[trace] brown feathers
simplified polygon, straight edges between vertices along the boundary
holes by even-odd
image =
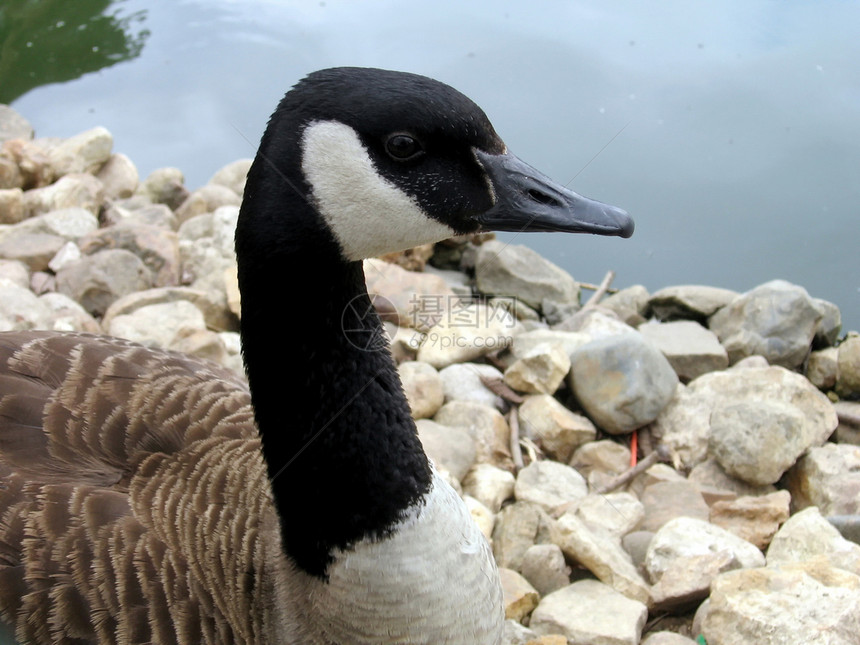
[[[0,334],[0,618],[14,627],[18,640],[28,643],[194,643],[261,642],[266,621],[263,591],[255,585],[266,558],[259,529],[274,517],[247,387],[237,376],[217,366],[177,354],[150,350],[124,341],[76,334],[23,332]]]

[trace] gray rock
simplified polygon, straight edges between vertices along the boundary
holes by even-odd
[[[439,424],[464,428],[475,441],[477,454],[476,459],[478,463],[489,463],[506,470],[513,470],[510,448],[510,428],[504,418],[496,409],[476,403],[465,401],[451,401],[442,406],[433,419]]]
[[[825,567],[810,568],[810,572],[800,568],[767,568],[729,572],[718,577],[712,585],[708,609],[702,621],[702,631],[708,643],[731,645],[781,645],[787,643],[802,643],[806,645],[851,645],[857,643],[857,635],[860,631],[860,578],[846,572]]]
[[[765,549],[771,541],[781,525],[789,518],[790,508],[790,494],[783,489],[766,495],[758,496],[745,496],[732,500],[715,501],[710,507],[710,522],[753,544],[760,549]]]
[[[178,230],[178,221],[172,210],[164,204],[154,204],[147,198],[141,195],[135,195],[129,198],[114,200],[106,204],[102,215],[104,223],[108,226],[122,223],[151,225],[171,230]]]
[[[102,316],[113,301],[125,295],[150,288],[152,284],[152,274],[138,257],[128,251],[120,249],[112,249],[100,252],[64,266],[57,275],[57,289],[79,303],[93,316]]]
[[[612,434],[625,434],[655,420],[672,398],[678,383],[677,375],[661,352],[636,333],[628,333],[595,340],[577,349],[573,355],[570,376],[570,385],[578,400],[593,421],[602,429]]]
[[[839,424],[834,435],[837,443],[844,444],[860,445],[860,402],[844,401],[839,401],[834,403],[834,407],[840,419]]]
[[[153,170],[140,184],[137,189],[136,194],[144,195],[153,203],[165,204],[172,210],[176,210],[185,200],[188,196],[189,192],[184,185],[184,176],[180,169],[169,167]]]
[[[16,231],[13,235],[5,235],[0,242],[0,257],[10,260],[20,261],[32,271],[46,271],[50,261],[65,243],[64,239],[55,235],[36,233],[20,232]]]
[[[689,483],[683,475],[669,465],[662,463],[658,463],[651,466],[644,471],[635,476],[628,486],[628,491],[635,495],[641,500],[645,500],[645,490],[649,487],[659,483],[674,482]],[[694,505],[698,507],[698,499],[693,495]],[[698,486],[691,489],[700,493]]]
[[[597,530],[619,540],[625,535],[633,530],[643,520],[645,511],[643,504],[632,494],[624,492],[602,494],[592,493],[582,498],[577,500],[568,512],[573,514],[580,519],[592,530]]]
[[[831,434],[838,424],[831,402],[804,377],[778,366],[733,368],[725,371],[708,373],[692,381],[686,388],[680,389],[668,406],[661,413],[652,427],[652,432],[669,448],[676,466],[689,469],[707,457],[711,414],[714,409],[744,402],[773,401],[788,403],[796,407],[805,417],[803,435],[812,438],[810,445],[821,445]]]
[[[679,613],[694,607],[707,597],[713,580],[721,573],[738,568],[738,564],[730,552],[725,550],[712,553],[680,556],[672,560],[661,577],[652,587],[648,605],[651,612],[668,612]]]
[[[783,474],[812,444],[816,437],[805,434],[805,417],[796,406],[781,401],[746,401],[715,408],[711,415],[710,426],[709,450],[728,474],[754,485],[775,484]]]
[[[106,163],[110,156],[113,144],[113,139],[111,133],[103,127],[99,126],[63,140],[49,150],[48,156],[56,178],[73,173],[95,173]]]
[[[246,178],[253,160],[248,158],[237,160],[226,165],[217,171],[210,179],[208,183],[227,187],[239,196],[243,196]]]
[[[839,395],[848,398],[857,398],[860,394],[860,335],[855,333],[850,335],[838,346],[837,362],[836,390]]]
[[[840,309],[834,304],[828,301],[813,297],[812,302],[814,307],[818,310],[822,317],[816,329],[814,339],[814,346],[819,347],[824,347],[833,345],[838,339],[842,324]]]
[[[592,580],[581,580],[548,595],[539,604],[532,614],[529,627],[538,634],[563,634],[572,645],[606,644],[619,645],[638,645],[647,619],[647,608],[644,603],[631,599],[600,582]]]
[[[0,280],[0,331],[13,331],[33,329],[51,329],[51,310],[30,290],[14,284]]]
[[[570,332],[546,329],[536,329],[521,333],[515,336],[513,343],[509,349],[511,357],[509,364],[518,359],[523,358],[536,348],[548,343],[561,346],[569,358],[574,351],[591,340],[588,335],[576,332]]]
[[[552,522],[548,515],[538,505],[528,502],[516,502],[503,508],[497,516],[496,523],[493,533],[493,551],[498,566],[517,570],[521,569],[524,556],[527,550],[536,543],[550,543],[550,527]]]
[[[12,187],[4,189],[0,186],[0,225],[9,224],[15,224],[22,221],[25,215],[23,192],[21,188],[17,187]]]
[[[520,572],[537,591],[540,595],[544,596],[570,584],[569,576],[570,570],[565,561],[564,554],[556,544],[540,544],[529,547],[524,554]]]
[[[526,393],[535,393],[552,394],[558,389],[569,370],[571,365],[570,359],[560,344],[546,343],[534,347],[528,352],[508,367],[504,374],[504,380],[512,389]]]
[[[51,211],[28,219],[14,228],[23,232],[40,233],[55,235],[70,241],[76,241],[83,237],[96,231],[99,226],[97,217],[91,212],[85,209],[73,207]]]
[[[853,445],[828,443],[822,446],[810,449],[787,474],[785,484],[792,496],[792,505],[794,509],[802,509],[816,505],[824,515],[860,514],[860,447]]]
[[[550,511],[561,505],[585,496],[587,492],[587,485],[584,478],[572,468],[553,461],[537,461],[530,464],[518,472],[514,488],[514,492],[517,500],[531,502],[538,505],[546,511]]]
[[[860,576],[860,546],[846,539],[824,518],[816,507],[811,507],[797,513],[785,522],[773,538],[767,551],[767,566],[774,566],[811,561],[815,559],[823,559],[831,566],[843,569]]]
[[[446,426],[426,419],[419,419],[416,423],[420,440],[426,453],[438,468],[448,471],[457,481],[461,481],[474,463],[476,453],[474,439],[462,428]]]
[[[95,231],[81,239],[79,243],[83,253],[90,255],[106,249],[124,249],[133,253],[140,258],[152,273],[154,286],[161,287],[177,286],[180,278],[180,260],[178,235],[172,231],[153,226],[141,225],[120,224]]]
[[[490,464],[475,464],[464,478],[463,483],[464,492],[470,495],[483,504],[493,512],[498,514],[503,503],[513,496],[515,480],[513,474]]]
[[[554,326],[553,331],[562,331],[582,334],[593,340],[632,332],[634,329],[620,319],[610,310],[598,306],[582,310],[571,316],[559,324]]]
[[[600,306],[610,310],[627,324],[636,327],[644,321],[650,296],[646,288],[641,285],[635,285],[622,289],[600,301]]]
[[[809,354],[811,345],[822,316],[805,289],[782,280],[775,280],[759,286],[739,296],[710,319],[709,325],[726,349],[732,364],[745,357],[756,355],[764,356],[769,363],[793,369],[801,365]]]
[[[627,470],[630,462],[630,450],[619,443],[609,440],[591,441],[578,448],[569,462],[570,466],[574,468],[587,479],[589,486],[593,489],[600,487]]]
[[[570,275],[526,246],[506,244],[496,240],[489,240],[477,248],[475,271],[477,287],[484,294],[515,297],[538,310],[545,299],[558,303],[577,303],[579,298],[579,286]]]
[[[499,396],[486,387],[481,380],[481,377],[501,380],[503,376],[502,372],[490,365],[475,363],[455,363],[440,370],[439,374],[442,380],[445,402],[458,400],[479,403],[489,407],[502,408],[502,402]]]
[[[212,212],[223,206],[239,206],[241,202],[240,196],[225,186],[214,184],[208,184],[192,192],[187,198],[175,211],[177,217],[180,224],[196,216]]]
[[[765,557],[758,548],[746,541],[719,527],[702,520],[686,517],[679,517],[670,521],[657,531],[649,546],[645,562],[645,568],[651,581],[658,582],[670,568],[673,561],[681,557],[704,556],[717,556],[722,551],[730,554],[738,567],[743,568],[761,567],[765,565]]]
[[[638,570],[642,571],[647,553],[648,547],[655,534],[650,531],[636,530],[628,533],[622,537],[621,542],[623,549],[630,555],[631,559]]]
[[[709,457],[692,468],[688,476],[688,480],[696,484],[702,489],[708,488],[715,489],[721,489],[733,493],[735,497],[768,495],[776,491],[775,487],[771,485],[758,486],[750,484],[728,474],[715,458]]]
[[[51,292],[40,295],[39,300],[50,312],[50,328],[57,331],[75,331],[91,333],[102,333],[102,329],[98,322],[80,305],[69,297],[57,292]]]
[[[34,135],[34,131],[32,126],[27,120],[11,107],[4,104],[0,104],[0,143],[13,139],[32,139]]]
[[[125,155],[121,153],[116,153],[111,155],[95,176],[101,181],[104,188],[106,198],[110,200],[128,198],[133,195],[139,184],[139,173],[133,162]]]
[[[660,289],[651,296],[647,309],[647,315],[653,316],[659,320],[664,321],[687,319],[703,321],[728,304],[737,296],[737,292],[725,289],[698,285],[678,285]]]
[[[679,320],[665,323],[651,322],[639,326],[638,331],[648,340],[655,344],[666,357],[681,380],[686,383],[705,373],[728,368],[728,355],[713,332],[692,321]]]
[[[104,190],[100,181],[93,176],[85,173],[75,173],[63,176],[57,181],[50,185],[25,191],[24,196],[24,206],[27,217],[31,217],[52,211],[69,208],[83,208],[97,215],[104,198]]]
[[[659,481],[646,486],[639,499],[644,507],[644,516],[638,527],[640,530],[657,531],[671,521],[680,517],[695,518],[701,521],[708,521],[710,511],[697,485],[684,479],[669,481]]]
[[[517,411],[522,433],[535,439],[547,455],[556,460],[565,463],[569,460],[574,451],[583,445],[594,440],[596,436],[596,428],[588,418],[570,411],[554,398],[546,394],[527,396]]]
[[[428,418],[434,416],[444,402],[444,396],[441,378],[436,370],[431,365],[417,361],[406,361],[399,365],[398,370],[402,385],[411,409],[413,418]]]
[[[838,347],[828,347],[824,349],[811,352],[807,364],[806,375],[809,381],[818,388],[822,390],[828,390],[833,388],[836,384],[837,379]]]

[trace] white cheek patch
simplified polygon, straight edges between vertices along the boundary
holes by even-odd
[[[310,186],[319,211],[340,245],[344,256],[349,260],[365,259],[427,243],[439,241],[455,235],[454,230],[425,214],[417,202],[378,173],[357,134],[351,127],[336,121],[318,121],[307,125],[302,138],[302,170]]]

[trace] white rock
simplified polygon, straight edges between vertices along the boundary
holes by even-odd
[[[54,256],[48,264],[48,267],[55,273],[59,272],[62,268],[70,263],[80,260],[82,256],[81,250],[75,242],[67,241]]]
[[[510,449],[510,428],[504,418],[496,409],[472,402],[462,401],[452,401],[445,404],[435,415],[434,420],[444,425],[460,427],[466,430],[475,441],[477,453],[476,459],[478,463],[489,463],[507,470],[513,470]]]
[[[548,456],[563,463],[568,462],[572,454],[581,446],[594,440],[596,436],[596,428],[588,418],[570,411],[553,397],[546,394],[527,396],[517,411],[519,422],[524,435],[534,437]]]
[[[496,514],[500,511],[502,503],[513,496],[515,479],[512,473],[487,463],[480,463],[473,466],[463,480],[463,487],[464,491],[479,501]]]
[[[566,503],[585,496],[587,492],[587,485],[584,478],[572,468],[553,461],[537,461],[530,464],[519,472],[515,483],[514,492],[517,500],[533,502],[548,511]]]
[[[128,339],[149,346],[172,348],[182,336],[187,335],[194,331],[207,329],[202,312],[188,301],[178,300],[179,301],[144,306],[129,314],[115,316],[111,321],[108,330],[110,335]]]
[[[104,200],[104,189],[100,181],[92,175],[85,173],[77,173],[64,176],[54,183],[45,187],[29,190],[24,193],[24,207],[28,217],[57,210],[69,208],[80,208],[90,211],[93,215],[97,214]]]
[[[433,416],[444,403],[444,394],[441,378],[435,368],[428,364],[418,361],[405,361],[398,366],[398,371],[405,394],[409,403],[413,418],[428,418]]]
[[[101,168],[96,175],[103,185],[106,199],[124,199],[132,196],[139,185],[139,175],[136,167],[129,157],[121,153],[116,153],[111,155],[107,161]]]
[[[499,396],[486,387],[481,380],[482,377],[493,380],[503,378],[503,374],[497,369],[491,365],[475,363],[455,363],[440,370],[439,374],[442,380],[445,401],[469,401],[482,404],[491,407],[499,408],[502,404]]]
[[[224,186],[228,188],[238,195],[242,196],[248,172],[253,161],[254,160],[246,158],[237,160],[226,165],[217,171],[210,179],[208,183]]]
[[[822,446],[810,449],[786,475],[786,488],[791,492],[793,507],[798,510],[813,505],[818,507],[824,515],[860,514],[860,446],[828,443]]]
[[[14,284],[10,281],[0,281],[0,331],[13,331],[33,329],[52,329],[51,311],[32,291]]]
[[[416,423],[418,434],[424,450],[437,467],[448,471],[457,482],[461,481],[474,463],[476,455],[475,441],[465,429],[457,427],[448,426],[425,419],[418,419]]]
[[[439,369],[453,363],[469,361],[493,352],[507,348],[521,328],[520,324],[507,312],[478,304],[472,304],[459,309],[456,316],[446,316],[430,329],[419,348],[417,358]]]
[[[49,150],[48,155],[50,163],[54,170],[55,176],[59,177],[72,173],[92,173],[102,167],[109,158],[113,144],[113,138],[109,131],[103,127],[96,127],[64,140]]]
[[[844,569],[860,576],[860,546],[844,538],[834,526],[824,518],[816,507],[810,507],[795,514],[786,521],[773,538],[767,551],[767,565],[772,566],[810,561],[816,558],[823,558],[832,566]]]
[[[687,382],[707,372],[722,370],[728,368],[728,355],[713,332],[693,321],[675,321],[665,323],[649,322],[639,326],[638,331],[648,340],[655,344],[666,357],[682,381]]]
[[[570,369],[571,363],[562,346],[557,344],[547,343],[535,347],[508,367],[504,374],[504,381],[515,390],[527,393],[534,393],[553,394],[559,387]]]

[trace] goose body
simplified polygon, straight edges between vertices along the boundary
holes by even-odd
[[[369,644],[374,643],[491,645],[500,643],[504,616],[498,575],[489,548],[458,496],[435,471],[422,450],[396,372],[365,289],[361,259],[478,230],[551,230],[629,236],[633,224],[623,211],[586,199],[557,185],[509,153],[477,105],[448,86],[421,76],[373,69],[339,68],[312,73],[288,92],[273,114],[248,177],[235,238],[242,303],[241,334],[249,386],[230,372],[200,360],[105,337],[33,331],[0,334],[0,615],[22,643],[233,643]],[[292,312],[289,303],[301,303],[303,315]]]

